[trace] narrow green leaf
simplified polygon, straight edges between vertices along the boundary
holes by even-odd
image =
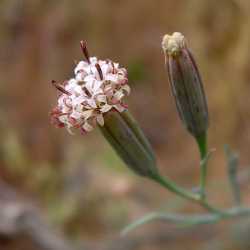
[[[227,158],[227,162],[228,174],[230,184],[233,194],[234,199],[237,205],[238,203],[238,206],[241,202],[241,197],[240,186],[238,180],[238,170],[239,160],[239,156],[238,154],[233,152],[228,145],[225,145],[224,148],[225,153]]]
[[[187,215],[172,213],[157,212],[153,212],[146,215],[130,224],[122,230],[121,235],[124,236],[139,227],[145,224],[155,220],[164,221],[168,223],[174,224],[177,227],[189,227],[204,224],[212,224],[218,221],[221,217],[220,215],[216,214],[201,214]]]

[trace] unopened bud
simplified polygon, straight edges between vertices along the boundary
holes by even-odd
[[[166,68],[167,66],[169,80],[175,100],[179,115],[185,126],[191,134],[197,138],[206,133],[208,126],[208,111],[207,104],[202,82],[198,68],[194,59],[191,53],[187,47],[185,37],[180,33],[176,32],[171,35],[164,35],[162,43],[162,47],[164,51],[166,60]]]
[[[128,166],[131,169],[136,173],[142,176],[151,177],[157,175],[158,172],[156,166],[155,157],[150,145],[148,141],[139,127],[127,110],[121,113],[116,111],[110,111],[104,115],[104,126],[100,126],[101,131],[105,137],[117,153],[121,158]]]

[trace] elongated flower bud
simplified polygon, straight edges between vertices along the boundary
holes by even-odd
[[[162,43],[162,47],[164,51],[166,60],[166,65],[168,72],[169,79],[175,100],[179,115],[185,126],[191,134],[197,138],[205,134],[208,127],[208,111],[206,99],[203,87],[201,78],[195,61],[191,53],[187,47],[185,37],[180,33],[176,32],[171,35],[164,35]]]
[[[156,167],[155,158],[153,151],[148,141],[139,127],[127,110],[121,113],[116,111],[112,111],[104,114],[104,126],[100,126],[101,131],[105,137],[109,142],[114,149],[122,159],[133,171],[142,176],[151,177],[157,175],[158,172]]]

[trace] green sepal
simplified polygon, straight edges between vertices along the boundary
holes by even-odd
[[[111,111],[106,113],[104,117],[104,126],[100,127],[103,134],[113,148],[130,169],[131,169],[136,173],[142,176],[150,177],[154,175],[158,174],[154,154],[149,143],[141,130],[135,121],[132,117],[128,112],[124,114],[115,111]]]

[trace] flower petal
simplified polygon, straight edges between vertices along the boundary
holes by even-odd
[[[98,124],[102,126],[104,125],[104,119],[102,114],[101,114],[97,116],[96,119]]]

